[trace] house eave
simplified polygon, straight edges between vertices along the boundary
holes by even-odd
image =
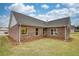
[[[56,27],[66,27],[68,25],[60,26],[41,26],[29,25],[17,24],[20,26],[24,26],[27,27],[25,26],[34,27],[44,27],[42,28],[46,27],[44,28]]]

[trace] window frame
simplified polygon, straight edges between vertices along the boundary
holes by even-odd
[[[21,34],[27,34],[27,27],[21,27]],[[22,31],[23,31],[23,32],[22,33]]]
[[[38,35],[38,28],[36,28],[35,31],[35,35]]]
[[[56,35],[58,33],[57,28],[52,28],[51,31],[51,35]]]
[[[51,29],[51,35],[53,35],[53,29]]]

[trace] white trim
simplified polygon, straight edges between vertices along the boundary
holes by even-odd
[[[54,31],[55,30],[57,29],[55,28],[53,28],[53,32],[54,37],[56,34],[55,35],[56,31]]]
[[[53,28],[53,34],[54,36],[58,33],[57,28]]]
[[[58,28],[56,28],[56,34],[58,34]]]
[[[21,34],[21,30],[20,32],[21,26],[19,24],[19,41],[18,39],[19,45],[21,43],[20,41],[21,37],[20,39]]]

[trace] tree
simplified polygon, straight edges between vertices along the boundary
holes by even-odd
[[[79,25],[78,24],[77,29],[79,29]]]

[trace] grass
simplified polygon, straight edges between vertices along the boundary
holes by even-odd
[[[14,46],[16,45],[12,45],[12,44],[8,38],[9,37],[4,36],[0,36],[0,43],[1,41],[0,48],[0,55],[10,55],[14,56],[12,55],[17,56],[17,55],[20,56],[79,56],[79,32],[75,32],[77,33],[71,33],[71,38],[69,42],[65,42],[60,40],[50,39],[44,38],[39,40],[28,42],[23,43],[19,45]]]
[[[11,46],[10,42],[8,37],[4,36],[0,36],[0,55],[9,55],[10,53],[10,49],[9,49]]]

